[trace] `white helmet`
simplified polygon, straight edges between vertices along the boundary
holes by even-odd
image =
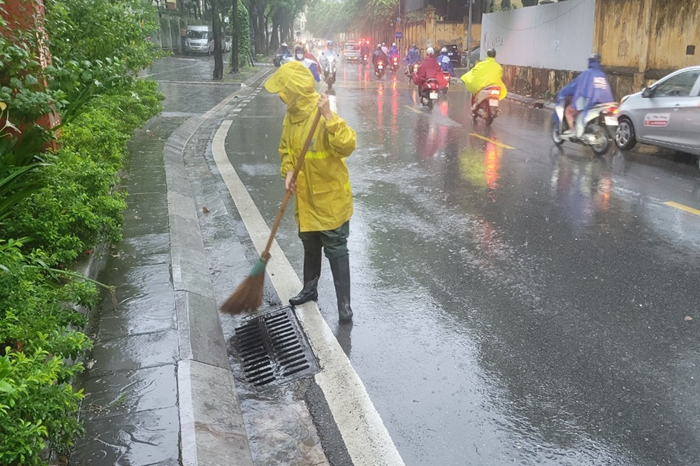
[[[396,43],[392,43],[392,47],[396,47]]]
[[[447,49],[446,47],[442,47],[441,52],[442,53],[447,53]]]
[[[429,55],[434,55],[434,51],[433,47],[428,47],[426,50],[426,54]]]
[[[288,47],[288,44],[285,42],[284,42],[280,45],[283,47]]]

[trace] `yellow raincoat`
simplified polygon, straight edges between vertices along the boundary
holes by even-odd
[[[470,93],[475,94],[485,87],[492,85],[500,86],[501,89],[500,100],[502,100],[506,97],[507,93],[506,87],[502,80],[503,72],[502,67],[498,64],[494,58],[487,57],[487,59],[476,64],[472,70],[462,76],[461,79],[464,83]]]
[[[300,232],[335,230],[349,220],[353,212],[352,196],[347,166],[344,159],[354,151],[356,143],[356,134],[335,112],[333,118],[327,121],[321,118],[297,179],[295,210],[295,216]],[[281,176],[286,177],[287,173],[294,168],[312,124],[317,110],[318,95],[314,88],[314,78],[310,71],[299,62],[294,61],[281,66],[265,84],[266,89],[272,93],[278,93],[287,106],[279,149],[281,160]]]

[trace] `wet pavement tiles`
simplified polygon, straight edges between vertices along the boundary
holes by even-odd
[[[84,388],[87,393],[83,415],[85,419],[92,420],[120,416],[142,411],[167,408],[176,405],[177,397],[177,383],[175,369],[175,364],[132,371],[126,371],[115,373],[105,377],[96,377],[87,381]]]
[[[85,421],[85,427],[88,434],[80,440],[76,446],[76,450],[70,463],[77,466],[104,465],[145,466],[159,464],[168,464],[177,465],[179,456],[179,424],[178,411],[175,407],[130,413],[122,416]]]

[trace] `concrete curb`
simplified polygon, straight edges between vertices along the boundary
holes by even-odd
[[[163,154],[168,195],[168,211],[171,249],[172,281],[176,296],[176,310],[180,356],[177,365],[181,452],[182,464],[186,466],[203,465],[232,465],[253,466],[252,457],[239,403],[234,379],[228,361],[228,355],[214,294],[192,189],[187,174],[184,157],[187,144],[203,124],[234,99],[244,89],[258,84],[270,73],[269,69],[258,73],[242,84],[240,88],[203,115],[190,118],[174,131],[166,142]]]

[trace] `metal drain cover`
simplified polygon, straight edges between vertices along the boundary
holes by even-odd
[[[302,331],[291,307],[285,307],[247,321],[235,329],[234,349],[242,360],[243,370],[246,380],[253,386],[257,388],[266,388],[279,385],[291,380],[316,373],[319,369],[318,363]]]

